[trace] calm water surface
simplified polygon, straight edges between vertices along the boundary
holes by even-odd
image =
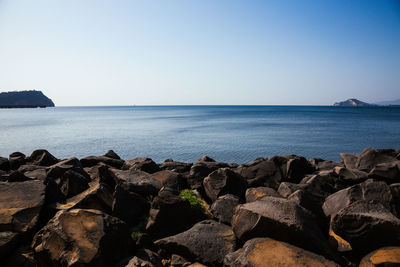
[[[390,107],[371,107],[361,108],[302,106],[139,106],[134,107],[61,107],[41,109],[0,109],[0,156],[6,157],[16,150],[29,155],[34,149],[45,148],[57,157],[64,158],[73,156],[80,157],[91,155],[102,155],[109,149],[116,151],[122,158],[127,159],[139,156],[148,156],[159,162],[169,158],[185,161],[195,161],[202,155],[206,154],[220,161],[242,163],[249,162],[258,157],[265,157],[274,155],[295,154],[302,155],[308,158],[317,157],[333,160],[340,160],[339,152],[357,153],[367,146],[378,148],[400,148],[400,108]]]

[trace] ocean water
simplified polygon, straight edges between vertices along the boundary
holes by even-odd
[[[201,155],[207,155],[219,161],[243,163],[250,162],[258,157],[266,157],[274,155],[297,154],[308,158],[315,157],[332,160],[340,160],[339,152],[358,153],[367,146],[375,148],[400,148],[400,108],[392,107],[367,107],[363,108],[320,106],[131,106],[127,107],[61,107],[41,109],[0,109],[0,156],[7,157],[11,152],[20,151],[28,155],[35,149],[45,148],[58,158],[65,158],[75,156],[79,158],[90,155],[103,155],[107,150],[112,149],[125,159],[141,156],[150,157],[157,162],[161,162],[168,158],[183,161],[196,161]]]

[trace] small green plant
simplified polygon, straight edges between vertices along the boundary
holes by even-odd
[[[144,232],[148,218],[148,215],[146,214],[144,215],[143,215],[139,218],[139,222],[134,226],[130,228],[131,236],[131,237],[135,242],[143,231]]]
[[[197,208],[203,211],[205,211],[206,210],[202,200],[197,197],[192,190],[188,189],[185,189],[180,192],[179,197],[183,199],[187,199],[192,207]]]

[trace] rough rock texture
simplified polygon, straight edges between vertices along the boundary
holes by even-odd
[[[126,189],[130,192],[134,192],[145,197],[151,195],[156,196],[163,185],[152,176],[144,171],[136,170],[132,169],[123,171],[114,169],[111,169],[111,173],[114,177],[117,183],[125,183]]]
[[[248,165],[242,165],[237,168],[237,172],[247,180],[249,187],[256,187],[265,186],[270,187],[274,189],[278,188],[281,181],[283,175],[279,167],[271,160],[263,159],[259,159]]]
[[[184,231],[188,229],[198,222],[206,219],[207,215],[200,209],[190,205],[189,201],[170,194],[165,194],[156,197],[153,201],[150,212],[150,217],[145,231],[156,238],[159,238],[176,234]]]
[[[159,168],[162,170],[168,170],[173,171],[179,173],[188,173],[193,164],[194,163],[180,162],[179,162],[171,160],[167,160],[160,164],[159,163]]]
[[[398,161],[383,163],[377,165],[373,168],[369,174],[370,177],[377,179],[383,180],[389,183],[396,183],[400,182],[400,162],[398,159]]]
[[[180,191],[184,189],[189,187],[186,180],[184,178],[181,174],[170,170],[163,170],[152,174],[152,176],[162,184],[162,186],[167,187]]]
[[[111,157],[105,156],[87,156],[89,157],[82,158],[80,161],[83,167],[90,167],[100,164],[98,163],[103,163],[112,167],[119,168],[120,168],[124,165],[124,161],[120,159],[116,159]]]
[[[254,188],[248,188],[246,191],[245,195],[246,203],[252,202],[257,200],[261,198],[266,196],[281,197],[281,195],[275,190],[271,188],[267,187],[258,187]]]
[[[194,189],[198,189],[202,187],[203,183],[203,179],[209,175],[212,172],[220,168],[228,168],[229,166],[228,164],[219,162],[206,162],[200,161],[202,162],[197,162],[191,167],[188,178],[188,182],[191,188]]]
[[[18,169],[20,166],[26,164],[26,157],[23,153],[19,152],[15,152],[9,155],[9,160],[10,168],[14,170]]]
[[[396,245],[400,243],[400,219],[397,218],[384,207],[381,203],[374,201],[358,201],[343,209],[331,219],[331,224],[332,230],[339,236],[346,240],[356,252],[365,253],[384,246]]]
[[[307,174],[313,173],[314,169],[310,162],[309,162],[303,157],[295,156],[295,157],[288,160],[286,166],[287,170],[286,171],[286,176],[285,180],[296,183],[300,182],[303,177]]]
[[[232,223],[233,230],[235,234],[242,242],[257,237],[269,237],[296,245],[326,256],[333,258],[334,256],[314,217],[307,210],[293,202],[282,198],[270,197],[265,197],[254,202],[244,204],[237,207]]]
[[[41,150],[35,150],[27,160],[30,164],[41,166],[50,166],[55,164],[58,163],[58,159],[56,158],[46,150]]]
[[[105,214],[100,211],[94,210],[73,209],[69,211],[59,211],[49,223],[36,234],[32,243],[32,247],[35,252],[35,256],[41,266],[80,266],[84,265],[97,266],[111,266],[123,258],[129,255],[129,250],[131,246],[131,241],[128,229],[125,223],[116,218]]]
[[[339,211],[357,201],[362,200],[367,200],[365,201],[373,200],[378,201],[388,209],[390,209],[392,198],[390,187],[386,183],[370,180],[366,181],[366,182],[359,184],[353,186],[339,191],[327,197],[323,205],[323,209],[326,216],[332,216],[338,213]]]
[[[245,179],[241,176],[235,172],[228,168],[223,168],[215,171],[210,174],[204,179],[203,184],[207,195],[213,202],[220,196],[227,194],[232,194],[240,198],[240,199],[244,199],[245,193],[247,187],[247,183]]]
[[[218,198],[212,205],[210,210],[213,215],[219,222],[229,224],[230,226],[234,212],[234,211],[237,205],[239,205],[239,199],[238,197],[233,195],[228,194],[218,197]]]
[[[151,159],[150,158],[146,158],[140,157],[142,158],[136,158],[125,161],[125,162],[122,168],[125,170],[138,170],[146,172],[151,174],[156,172],[161,170],[160,169],[156,163]]]
[[[362,267],[386,266],[400,266],[400,247],[384,247],[370,253],[364,257],[362,259],[359,266]]]
[[[354,169],[350,169],[343,167],[335,167],[333,170],[342,182],[348,185],[352,185],[365,181],[368,177],[368,173]]]
[[[391,184],[390,187],[392,195],[392,202],[391,204],[393,213],[399,218],[400,218],[400,183],[395,183],[397,184]]]
[[[110,150],[103,156],[108,157],[114,159],[120,160],[121,159],[119,155],[115,152],[112,150]]]
[[[39,217],[40,212],[45,200],[45,186],[42,181],[34,181],[16,182],[10,183],[4,182],[0,182],[0,231],[25,232],[35,227]]]
[[[229,267],[234,267],[238,266],[245,267],[266,267],[270,266],[273,267],[277,266],[292,267],[298,266],[299,267],[305,266],[316,267],[318,266],[323,267],[339,267],[339,265],[332,261],[330,261],[321,256],[286,243],[277,241],[269,238],[255,238],[246,242],[242,248],[225,256],[224,266]]]
[[[155,241],[156,245],[159,246],[162,251],[167,254],[176,254],[193,261],[198,261],[207,265],[208,266],[220,266],[223,262],[225,255],[234,251],[235,249],[235,237],[230,227],[211,220],[207,220],[196,224],[190,229],[182,233]]]

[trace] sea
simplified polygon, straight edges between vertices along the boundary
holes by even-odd
[[[339,153],[360,153],[365,147],[400,149],[400,107],[345,107],[323,106],[106,106],[101,107],[64,107],[29,109],[0,109],[0,156],[6,157],[17,150],[29,156],[35,149],[46,149],[58,158],[81,157],[92,155],[101,155],[112,149],[124,159],[139,157],[149,157],[159,163],[168,158],[178,161],[194,162],[203,155],[207,155],[218,161],[242,163],[249,163],[257,158],[278,155],[296,154],[309,158],[318,158],[340,161]]]

